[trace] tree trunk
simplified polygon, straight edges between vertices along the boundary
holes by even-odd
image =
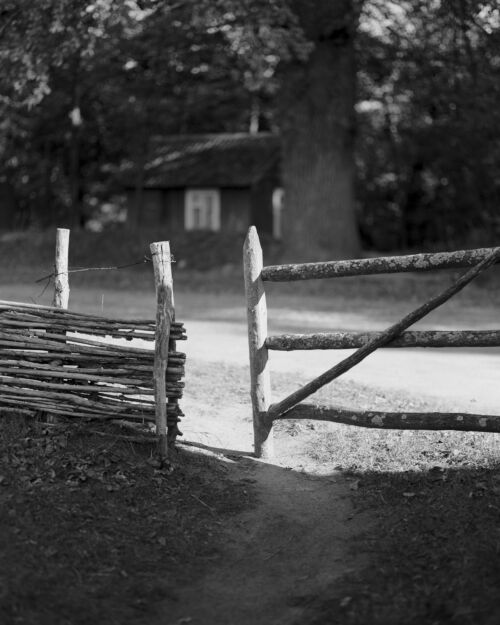
[[[357,21],[351,0],[324,3],[318,5],[307,0],[296,0],[295,10],[306,35],[315,45],[306,63],[294,62],[284,69],[281,97],[282,120],[281,125],[283,178],[285,190],[285,214],[283,234],[286,255],[290,260],[299,261],[351,258],[359,255],[360,245],[355,212],[354,183],[354,112],[356,80],[354,50],[354,39]]]
[[[72,124],[70,136],[69,155],[69,182],[71,202],[68,222],[73,229],[80,225],[80,183],[80,128]]]
[[[134,218],[129,220],[129,223],[134,227],[140,229],[142,226],[143,216],[144,194],[145,172],[145,167],[147,159],[147,149],[145,145],[141,145],[135,156],[135,175],[134,198],[133,202]]]

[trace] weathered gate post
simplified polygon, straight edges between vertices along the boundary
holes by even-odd
[[[57,228],[56,233],[55,259],[54,268],[54,287],[53,306],[62,309],[68,309],[70,292],[68,268],[69,262],[69,247],[70,229]],[[46,414],[46,421],[50,424],[54,424],[58,422],[58,418],[53,414]]]
[[[159,455],[162,460],[166,460],[168,456],[167,421],[166,373],[168,362],[169,340],[171,327],[174,315],[173,286],[170,249],[169,241],[152,243],[150,247],[153,263],[157,303],[154,368],[154,380],[156,423],[156,431],[159,442]]]
[[[267,310],[265,293],[261,273],[263,265],[263,259],[262,250],[256,229],[253,225],[249,230],[244,244],[243,255],[245,287],[247,308],[249,352],[250,360],[251,398],[253,411],[254,445],[256,456],[268,459],[272,458],[274,452],[273,441],[272,422],[266,417],[271,401],[271,391],[268,364],[268,351],[265,343],[267,336]]]
[[[70,288],[69,290],[68,266],[69,246],[70,229],[58,228],[56,234],[55,266],[54,275],[54,281],[55,285],[54,290],[53,307],[68,309]]]

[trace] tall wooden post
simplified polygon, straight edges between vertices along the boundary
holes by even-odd
[[[167,418],[166,373],[168,362],[169,340],[171,326],[174,314],[173,285],[171,266],[170,246],[168,241],[152,243],[150,247],[153,263],[157,303],[154,368],[155,409],[156,413],[156,432],[158,437],[160,458],[165,461],[168,457]]]
[[[250,360],[251,396],[253,412],[254,442],[255,456],[268,459],[274,457],[272,423],[268,419],[268,411],[271,401],[271,391],[268,364],[268,351],[265,345],[267,334],[267,310],[265,293],[261,273],[263,266],[263,259],[262,250],[256,228],[252,226],[249,230],[244,245],[243,256],[248,328],[249,354]]]
[[[69,244],[70,229],[57,228],[56,237],[55,262],[54,278],[55,286],[54,291],[53,306],[64,309],[68,308],[70,288],[69,290],[68,266]]]

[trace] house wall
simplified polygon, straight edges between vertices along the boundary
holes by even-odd
[[[221,224],[221,232],[245,232],[250,224],[251,210],[251,197],[249,189],[220,188]],[[163,210],[166,215],[166,224],[174,231],[184,231],[184,203],[185,189],[165,190],[165,198]]]
[[[170,232],[182,232],[184,229],[184,189],[168,189],[164,191],[162,211],[162,222],[168,230]]]
[[[223,188],[221,191],[221,231],[226,232],[245,233],[251,223],[251,194],[249,189],[235,189]]]
[[[143,228],[156,227],[161,223],[162,217],[163,191],[156,189],[143,189],[142,194],[142,206],[136,207],[136,191],[131,189],[127,189],[127,221],[135,226],[136,224]]]
[[[272,181],[268,180],[252,189],[244,188],[220,188],[221,210],[221,232],[245,233],[250,225],[256,225],[261,231],[272,233],[272,193],[275,187]],[[139,223],[142,228],[162,226],[168,232],[184,232],[184,205],[185,189],[144,189],[143,194],[143,203]],[[136,224],[134,202],[134,192],[130,190],[127,193],[127,201],[129,208],[129,221]]]

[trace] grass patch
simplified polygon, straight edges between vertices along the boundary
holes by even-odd
[[[500,622],[498,595],[500,580],[500,440],[499,434],[454,432],[400,431],[355,428],[350,426],[290,420],[277,423],[278,436],[300,436],[306,447],[304,453],[322,474],[337,473],[346,477],[356,514],[367,521],[369,529],[359,536],[350,547],[353,558],[361,556],[367,564],[363,570],[347,575],[326,591],[300,598],[299,603],[305,610],[297,624],[320,625],[495,625]],[[385,393],[370,387],[338,380],[320,392],[320,402],[365,410],[440,411],[439,402],[400,392]],[[279,392],[289,391],[287,378],[274,375],[273,379]]]
[[[308,452],[318,464],[329,463],[348,478],[356,510],[372,522],[369,530],[352,547],[353,555],[365,555],[369,561],[367,567],[360,572],[346,576],[328,593],[306,598],[307,614],[301,621],[313,625],[417,625],[424,624],[492,625],[500,622],[498,603],[498,589],[500,581],[500,437],[495,434],[451,432],[410,432],[369,430],[334,425],[311,445]],[[391,398],[391,409],[408,409],[409,403],[415,409],[440,408],[421,400],[397,395]],[[374,395],[371,402],[380,404],[380,397]]]
[[[179,589],[201,576],[209,565],[219,558],[225,520],[252,505],[254,495],[246,482],[244,488],[229,476],[227,466],[216,459],[182,451],[177,468],[172,473],[156,465],[150,446],[116,439],[113,430],[104,430],[109,436],[99,436],[74,426],[49,427],[44,424],[3,417],[0,423],[0,621],[9,625],[17,623],[32,625],[150,623],[159,611],[178,599]]]
[[[306,622],[311,625],[333,624],[346,625],[410,625],[455,623],[459,625],[493,625],[499,622],[498,591],[500,580],[500,537],[498,520],[500,511],[500,465],[498,458],[484,457],[482,463],[453,461],[445,462],[442,454],[434,453],[436,465],[429,462],[427,469],[396,472],[372,471],[350,473],[358,490],[354,493],[357,508],[376,521],[373,528],[359,540],[352,552],[367,554],[369,562],[367,569],[339,580],[331,594],[310,598]]]

